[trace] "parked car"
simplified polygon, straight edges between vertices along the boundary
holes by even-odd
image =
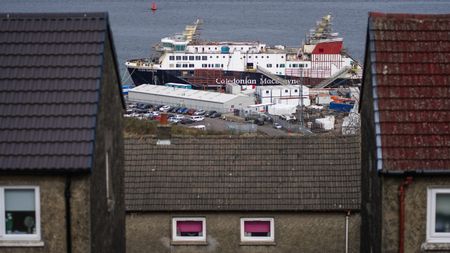
[[[181,113],[183,114],[187,114],[187,113],[189,109],[188,108],[184,108]]]
[[[175,115],[172,117],[179,120],[183,120],[181,119],[186,118],[182,115]]]
[[[171,106],[167,105],[165,105],[161,107],[160,106],[159,111],[164,112],[166,112],[171,109]]]
[[[203,121],[205,119],[204,116],[200,116],[196,115],[197,116],[191,116],[191,119],[194,121],[198,122],[199,121]]]
[[[210,117],[211,118],[217,118],[221,117],[221,113],[217,112],[213,113]]]
[[[207,112],[205,110],[201,109],[200,109],[196,111],[195,110],[194,115],[203,115]]]
[[[273,127],[277,129],[281,129],[282,128],[281,124],[280,124],[276,122],[273,124]]]
[[[207,111],[204,115],[205,117],[209,117],[213,114],[217,112],[213,110],[209,110],[211,111]]]
[[[168,112],[175,113],[176,113],[179,108],[180,107],[173,107],[169,109]]]
[[[187,110],[186,114],[191,115],[195,115],[193,114],[197,111],[196,110],[191,108],[192,109],[188,109],[188,112]]]
[[[297,118],[293,115],[281,115],[280,118],[281,119],[288,121],[295,121],[296,119]]]
[[[181,114],[184,109],[185,109],[185,107],[181,107],[175,112]]]
[[[190,124],[196,122],[190,118],[185,118],[181,120],[180,123],[183,124]]]
[[[254,119],[253,122],[255,124],[259,125],[260,126],[264,125],[264,119],[262,118],[256,118],[258,119]]]
[[[176,117],[173,117],[169,118],[168,122],[173,124],[177,124],[182,121],[180,120],[182,119],[174,118]]]

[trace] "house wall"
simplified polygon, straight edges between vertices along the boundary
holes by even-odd
[[[362,219],[361,228],[361,252],[366,252],[381,253],[381,190],[381,184],[377,169],[376,139],[375,134],[373,86],[372,88],[371,56],[368,44],[366,46],[366,54],[364,67],[363,84],[361,94],[362,98],[360,99],[361,103],[360,109],[361,117],[361,195],[361,215]],[[367,43],[370,41],[367,36]]]
[[[413,183],[406,188],[405,203],[405,252],[412,253],[427,252],[429,251],[421,251],[422,244],[426,242],[427,187],[432,186],[445,186],[450,188],[450,176],[421,176],[413,177]],[[399,205],[398,190],[399,186],[404,179],[403,177],[396,177],[384,175],[382,179],[382,232],[381,252],[386,253],[398,253],[399,223]],[[448,245],[446,250],[438,251],[432,251],[433,253],[438,252],[450,252]]]
[[[105,42],[104,69],[103,71],[97,122],[94,164],[90,181],[92,189],[91,194],[92,244],[92,252],[125,252],[125,219],[124,196],[124,169],[123,160],[124,162],[123,124],[122,119],[123,109],[120,97],[121,93],[118,85],[120,81],[116,77],[114,62],[110,40],[108,37]],[[105,159],[107,150],[109,152],[110,182],[112,189],[111,198],[108,204],[107,196],[106,165]]]
[[[213,212],[177,213],[127,213],[126,227],[127,237],[127,253],[149,252],[156,253],[191,253],[222,252],[237,253],[244,252],[248,253],[259,252],[275,253],[280,252],[300,252],[304,253],[313,252],[345,252],[345,212],[339,213],[272,213],[266,212],[262,213],[236,212]],[[171,227],[172,217],[195,217],[206,217],[206,227],[207,245],[198,246],[190,245],[171,245]],[[275,230],[275,245],[254,246],[240,245],[240,218],[246,217],[265,217],[274,218]],[[349,221],[349,252],[359,252],[360,226],[360,214],[351,214]]]
[[[40,192],[41,228],[41,235],[44,246],[34,247],[0,247],[0,252],[5,253],[56,253],[67,252],[66,231],[65,206],[65,184],[66,180],[65,176],[45,175],[6,175],[2,174],[0,177],[0,185],[5,186],[11,185],[24,186],[39,186]],[[71,207],[72,229],[72,253],[86,253],[90,252],[90,223],[89,202],[89,193],[88,174],[84,175],[72,175],[71,192]]]

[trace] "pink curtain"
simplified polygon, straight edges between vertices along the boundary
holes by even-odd
[[[266,233],[270,232],[270,221],[245,221],[244,228],[245,232],[249,233],[256,232],[263,232],[261,233],[268,232]]]
[[[177,230],[180,232],[202,232],[202,221],[177,221]]]

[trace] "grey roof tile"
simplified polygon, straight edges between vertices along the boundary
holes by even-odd
[[[109,30],[107,13],[0,13],[0,170],[55,171],[81,170],[88,171],[92,165],[92,161],[101,75],[103,66],[103,56],[107,34]]]
[[[154,138],[130,138],[125,141],[125,196],[127,211],[212,210],[257,210],[261,211],[278,210],[334,210],[359,209],[360,197],[360,168],[359,137],[355,137],[317,138],[221,138],[205,137],[193,139],[185,138],[173,138],[170,146],[158,146]]]

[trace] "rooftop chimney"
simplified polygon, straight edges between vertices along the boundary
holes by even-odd
[[[157,138],[157,145],[170,145],[171,143],[171,127],[168,123],[168,117],[167,113],[162,113],[161,115],[160,122],[157,126],[157,132],[156,130]]]

